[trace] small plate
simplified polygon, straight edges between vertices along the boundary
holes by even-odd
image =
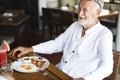
[[[43,58],[43,57],[38,57],[38,56],[23,57],[23,58],[18,59],[19,60],[12,63],[12,68],[15,70],[19,72],[23,72],[23,73],[32,73],[32,72],[37,72],[41,70],[43,70],[46,69],[49,66],[49,61],[46,58]],[[37,66],[31,63],[31,60],[32,58],[40,59],[40,60],[45,61],[45,63],[41,67],[37,67]],[[29,67],[27,69],[26,68],[24,68],[24,65],[25,67]],[[30,69],[29,69],[30,68]]]

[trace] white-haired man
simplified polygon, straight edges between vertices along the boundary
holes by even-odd
[[[102,80],[106,77],[110,75],[112,73],[113,65],[112,43],[112,39],[113,39],[111,31],[104,26],[100,24],[100,22],[98,19],[99,16],[104,3],[103,0],[80,0],[78,10],[78,21],[75,22],[68,27],[68,29],[54,40],[52,40],[42,43],[33,46],[29,48],[25,47],[20,47],[16,48],[11,51],[10,55],[14,55],[16,51],[20,50],[22,52],[17,56],[19,57],[22,55],[26,54],[29,52],[35,52],[47,54],[49,53],[49,54],[57,52],[63,52],[63,55],[60,62],[55,66],[59,68],[59,69],[66,73],[74,79],[72,80]]]

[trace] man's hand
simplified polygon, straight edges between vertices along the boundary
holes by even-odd
[[[26,54],[30,52],[33,52],[33,48],[31,47],[18,47],[14,49],[8,54],[13,56],[16,55],[18,56],[16,57],[19,57]]]

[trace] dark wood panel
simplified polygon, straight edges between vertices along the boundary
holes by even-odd
[[[21,9],[25,11],[25,14],[27,14],[31,15],[30,21],[29,25],[30,23],[30,29],[31,27],[33,31],[34,28],[34,30],[38,30],[39,24],[39,20],[38,7],[38,0],[0,0],[0,13],[2,13],[6,11],[8,9]]]
[[[4,10],[9,7],[9,1],[7,0],[0,0],[0,13],[3,13]]]

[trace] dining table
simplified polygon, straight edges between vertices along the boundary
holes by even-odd
[[[35,72],[27,73],[21,72],[14,70],[13,72],[13,76],[15,79],[16,80],[73,80],[72,77],[71,77],[62,71],[55,67],[55,65],[53,65],[53,64],[49,62],[49,66],[43,70],[42,70]],[[17,56],[15,56],[7,55],[7,59],[9,60],[16,61],[19,59]],[[33,53],[30,53],[19,58],[22,58],[28,56],[26,57],[31,56],[32,56],[36,53],[31,52]]]
[[[21,45],[22,41],[22,34],[24,30],[27,26],[27,24],[29,21],[30,15],[18,15],[10,17],[6,17],[0,14],[0,36],[13,36],[14,37],[15,45],[17,46]]]
[[[114,17],[116,18],[118,15],[118,11],[112,11],[108,9],[102,9],[101,14],[100,13],[99,19],[104,19]]]

